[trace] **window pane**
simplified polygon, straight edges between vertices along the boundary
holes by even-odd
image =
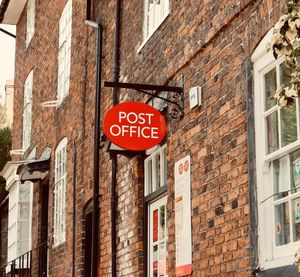
[[[293,222],[294,236],[293,241],[296,241],[300,239],[300,198],[296,198],[298,199],[294,199],[292,203],[293,211]]]
[[[20,202],[19,205],[20,205],[19,208],[19,219],[22,220],[29,220],[30,210],[30,203],[28,202]]]
[[[165,210],[165,206],[161,206],[160,208],[160,212],[159,227],[159,239],[161,240],[165,238],[166,225],[165,220],[166,215]]]
[[[147,169],[146,167],[147,173],[147,180],[148,178],[147,182],[148,188],[147,187],[148,191],[148,194],[153,192],[152,181],[152,161],[151,159],[147,161]]]
[[[57,99],[60,104],[69,93],[70,71],[71,47],[71,40],[72,18],[72,2],[69,0],[66,5],[60,19],[59,26],[59,41],[58,64],[58,82]]]
[[[35,13],[35,1],[33,0],[29,1],[28,0],[27,7],[27,15],[26,38],[26,46],[28,45],[34,33],[34,29]]]
[[[161,180],[161,169],[160,158],[160,154],[159,152],[155,155],[156,163],[156,175],[155,173],[156,179],[156,187],[157,185],[156,189],[157,189],[162,186],[161,183],[160,178]]]
[[[289,195],[290,186],[289,179],[289,156],[285,156],[277,160],[273,161],[273,166],[274,186],[274,200],[277,200],[281,198],[285,197]]]
[[[54,210],[55,214],[54,231],[54,242],[57,244],[62,242],[65,240],[66,218],[66,209],[65,211],[66,203],[66,161],[67,157],[66,146],[63,146],[56,151],[55,158],[56,169],[55,180],[56,181],[55,188],[55,205]]]
[[[21,202],[26,201],[30,201],[30,186],[26,184],[22,184],[20,187],[19,197],[19,201]]]
[[[29,221],[22,221],[18,222],[18,228],[19,240],[28,240],[30,236],[29,231]]]
[[[291,166],[290,164],[291,170],[291,183],[292,193],[298,192],[300,190],[300,150],[298,150],[290,154],[290,160]],[[295,189],[295,188],[299,188],[299,189]]]
[[[276,246],[282,245],[286,244],[290,242],[290,232],[289,227],[290,229],[289,220],[289,212],[288,203],[281,203],[283,204],[276,205],[275,208],[275,224],[276,242]]]
[[[156,1],[155,8],[155,27],[157,27],[160,23],[163,16],[163,6],[160,0],[158,1]]]
[[[290,86],[291,75],[291,71],[290,70],[286,65],[287,64],[283,63],[280,66],[280,84],[284,86],[284,87],[289,86]]]
[[[158,277],[158,245],[157,245],[153,247],[153,277]]]
[[[274,68],[270,71],[264,76],[265,80],[265,110],[267,110],[274,106],[275,106],[276,102],[277,101],[273,100],[270,99],[272,95],[276,92],[277,85],[276,78],[276,68]]]
[[[267,116],[267,130],[268,148],[268,154],[273,152],[279,148],[278,129],[278,112],[276,111]]]
[[[166,243],[161,243],[159,246],[159,276],[162,277],[167,276],[166,273],[167,275],[166,266]]]
[[[148,195],[154,192],[163,186],[166,185],[167,181],[167,175],[166,148],[164,145],[163,147],[151,153],[149,157],[144,161],[144,173],[145,183],[144,181],[145,189],[145,195]]]
[[[148,0],[148,8],[147,6],[148,17],[147,24],[148,22],[147,29],[147,36],[148,36],[150,32],[154,29],[154,21],[155,13],[154,4],[154,0]]]
[[[296,110],[296,106],[294,102],[294,105],[293,105],[289,107],[285,107],[281,109],[281,141],[282,147],[287,145],[297,140],[297,129]]]
[[[167,183],[167,159],[166,148],[164,148],[163,151],[163,167],[162,167],[164,171],[162,172],[163,176],[163,184],[161,185],[166,185]]]

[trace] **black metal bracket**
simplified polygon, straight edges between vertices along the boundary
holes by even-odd
[[[167,102],[173,105],[171,109],[170,114],[171,118],[175,119],[180,118],[180,119],[184,116],[183,93],[183,87],[171,86],[167,86],[153,85],[133,83],[110,82],[104,82],[104,87],[131,89],[147,95],[151,96],[152,99],[157,98]],[[163,92],[169,93],[167,98],[160,95],[159,94]],[[146,101],[149,103],[151,100]]]

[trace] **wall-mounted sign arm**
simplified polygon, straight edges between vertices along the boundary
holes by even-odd
[[[172,109],[170,114],[172,118],[182,118],[184,114],[183,105],[183,87],[169,86],[151,85],[145,84],[131,83],[109,82],[104,82],[104,87],[131,89],[144,94],[151,96],[152,99],[157,98],[167,102],[178,107]],[[171,95],[165,98],[159,94],[162,92],[166,92]],[[148,103],[151,101],[147,101]]]
[[[131,83],[113,82],[104,82],[104,87],[108,87],[123,88],[138,90],[149,90],[161,92],[161,91],[165,91],[174,92],[183,93],[183,89],[182,87],[170,86],[152,85],[145,84]]]

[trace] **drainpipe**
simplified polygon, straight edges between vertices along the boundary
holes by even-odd
[[[114,48],[114,55],[113,74],[113,81],[115,82],[119,82],[120,66],[120,38],[121,18],[121,0],[116,0],[116,4],[115,23],[115,29]],[[118,88],[113,88],[113,105],[117,105],[119,101],[118,96]]]
[[[102,43],[103,29],[101,24],[90,20],[90,10],[87,10],[87,17],[85,23],[89,26],[95,28],[96,32],[96,83],[95,106],[95,113],[94,140],[94,161],[93,166],[94,170],[93,181],[93,213],[92,232],[91,267],[91,277],[98,277],[98,264],[100,255],[99,252],[99,217],[100,213],[99,206],[99,189],[100,177],[99,173],[100,161],[100,125],[101,103],[101,85],[102,63]],[[89,9],[91,5],[90,0],[87,0],[86,4]]]
[[[72,277],[75,277],[75,272],[76,266],[75,268],[76,250],[76,180],[77,162],[77,154],[76,137],[74,140],[74,147],[73,166],[73,236],[72,255]]]
[[[256,276],[256,273],[260,273],[260,267],[258,264],[258,247],[257,218],[257,194],[256,196],[257,187],[255,173],[256,175],[256,169],[255,162],[256,164],[255,147],[255,139],[254,116],[254,107],[253,84],[253,65],[249,57],[244,61],[244,70],[246,77],[247,99],[247,128],[248,160],[248,169],[249,191],[250,215],[250,224],[249,228],[250,242],[250,256],[251,268],[253,268],[252,276]]]
[[[117,202],[116,188],[117,184],[117,154],[111,155],[112,165],[112,169],[111,192],[111,249],[112,277],[117,277],[117,260],[116,256],[117,252],[116,237],[117,229],[116,224]],[[120,66],[120,39],[121,17],[121,0],[116,0],[115,25],[114,51],[113,76],[113,82],[119,82]],[[113,88],[113,105],[117,105],[119,101],[118,96],[118,88]]]

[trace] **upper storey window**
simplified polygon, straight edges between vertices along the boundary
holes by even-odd
[[[27,5],[27,14],[26,31],[26,47],[28,46],[34,34],[35,16],[35,0],[28,0]]]
[[[166,149],[166,145],[165,145],[160,148],[154,152],[147,158],[146,158],[144,162],[145,170],[145,181],[144,183],[145,187],[144,191],[146,196],[157,191],[159,189],[167,184],[167,166]]]
[[[62,243],[66,240],[66,188],[67,174],[66,170],[67,156],[67,138],[64,138],[57,147],[55,154],[55,178],[54,201],[54,245],[56,246]]]
[[[29,148],[31,141],[31,137],[32,107],[32,99],[33,79],[33,71],[31,71],[28,76],[25,82],[24,87],[24,92],[23,113],[23,150],[25,151]]]
[[[144,24],[144,41],[146,41],[155,31],[160,25],[167,16],[169,13],[169,0],[145,0]]]
[[[70,78],[71,56],[71,43],[72,21],[72,2],[73,1],[69,0],[66,5],[62,13],[59,23],[59,42],[58,65],[58,86],[57,97],[58,105],[60,105],[63,101],[69,94]]]

